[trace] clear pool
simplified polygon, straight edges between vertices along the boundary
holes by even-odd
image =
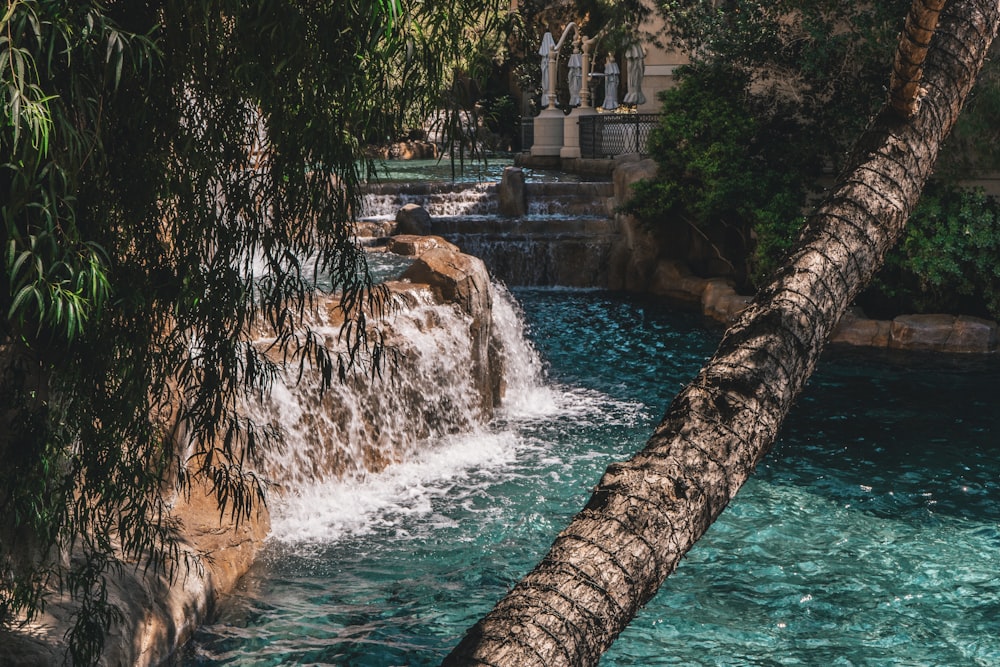
[[[604,658],[601,665],[1000,665],[1000,396],[1000,366],[991,361],[959,362],[839,352],[830,355],[794,409],[777,445],[728,509]],[[641,447],[671,397],[690,379],[714,348],[719,332],[705,327],[702,319],[650,303],[597,292],[518,291],[533,341],[547,364],[546,387],[482,431],[436,442],[422,458],[316,496],[325,524],[303,532],[281,517],[259,560],[211,625],[204,626],[178,660],[189,665],[436,665],[464,632],[540,558],[562,526],[582,506],[606,465]]]

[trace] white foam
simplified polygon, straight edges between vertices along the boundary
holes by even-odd
[[[451,521],[445,517],[435,517],[433,500],[446,494],[475,471],[500,469],[516,460],[518,441],[512,432],[499,433],[479,433],[452,437],[418,454],[411,460],[391,466],[379,473],[361,479],[316,481],[277,501],[273,509],[270,539],[288,543],[325,543],[335,541],[346,535],[366,534],[376,529],[394,526],[401,518],[416,514],[428,516],[434,525],[444,525]]]
[[[578,424],[618,422],[630,426],[638,417],[642,406],[616,401],[601,392],[545,383],[541,358],[526,337],[523,312],[508,291],[501,286],[493,286],[493,333],[502,362],[506,392],[502,407],[491,424],[482,423],[468,364],[470,353],[468,318],[452,307],[433,304],[430,294],[420,294],[419,303],[396,313],[389,321],[390,343],[401,353],[400,373],[387,373],[381,381],[353,375],[346,384],[336,384],[322,397],[306,384],[278,383],[258,416],[280,424],[286,437],[285,451],[269,462],[269,472],[281,489],[272,502],[272,540],[299,545],[330,543],[346,536],[387,529],[401,531],[404,518],[420,515],[423,525],[447,527],[454,521],[436,512],[435,501],[449,493],[460,503],[492,480],[523,475],[516,465],[518,458],[549,457],[548,444],[526,434],[525,426],[550,419],[571,419]],[[371,458],[394,462],[378,473],[367,472],[365,461]]]

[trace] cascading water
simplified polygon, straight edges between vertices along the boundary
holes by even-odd
[[[408,184],[388,183],[369,186],[363,201],[361,215],[363,219],[377,220],[394,218],[398,210],[407,204],[418,204],[424,207],[430,215],[447,217],[492,215],[497,213],[496,183],[460,183],[440,182],[438,183],[414,183]]]
[[[523,368],[522,380],[509,376],[507,400],[494,421],[431,439],[411,458],[377,473],[296,490],[274,508],[275,533],[236,594],[223,603],[217,623],[203,628],[180,661],[186,666],[316,664],[363,666],[438,665],[460,636],[540,559],[558,532],[583,505],[605,467],[642,447],[671,397],[694,375],[718,340],[700,319],[657,304],[588,291],[529,290],[516,292],[526,315],[530,339],[546,364],[546,378],[538,383],[538,356],[519,338],[508,348],[509,369]],[[884,355],[835,353],[814,378],[785,425],[781,439],[729,507],[601,661],[606,667],[663,664],[729,666],[754,664],[933,665],[999,665],[1000,461],[995,433],[1000,428],[996,361],[949,365],[910,356],[903,365]],[[516,308],[499,296],[497,321],[517,322]]]
[[[478,451],[471,443],[481,439],[489,416],[484,413],[481,395],[469,366],[473,356],[470,317],[453,305],[437,303],[428,288],[409,290],[382,326],[390,359],[377,377],[361,367],[351,371],[346,379],[320,394],[310,378],[296,383],[294,374],[274,387],[267,402],[256,407],[257,420],[277,423],[285,437],[282,452],[269,461],[268,474],[276,486],[277,498],[272,518],[272,536],[278,540],[308,540],[344,529],[344,521],[356,526],[366,523],[367,512],[344,500],[356,494],[369,475],[396,463],[412,466],[429,444],[447,442],[448,457],[461,468],[469,456],[505,459],[512,454],[503,438],[492,440],[493,451]],[[541,365],[537,354],[523,336],[523,326],[513,299],[503,286],[493,285],[492,335],[502,370],[506,398],[500,409],[542,409],[551,404],[541,380]],[[332,340],[337,332],[317,330]],[[435,474],[440,474],[439,466],[432,465]]]
[[[420,204],[431,217],[431,231],[458,245],[462,251],[483,259],[492,276],[510,286],[607,287],[611,249],[617,234],[612,203],[613,186],[605,182],[563,183],[526,183],[528,207],[525,217],[510,218],[499,215],[496,183],[447,183],[383,184],[371,187],[362,209],[365,220],[373,224],[393,220],[398,210],[406,204]]]

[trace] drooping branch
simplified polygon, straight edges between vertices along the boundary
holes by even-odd
[[[628,461],[610,465],[587,505],[559,535],[542,562],[470,630],[443,664],[503,667],[593,665],[677,566],[680,560],[720,514],[773,443],[783,419],[815,367],[828,336],[857,293],[864,287],[900,234],[931,170],[941,143],[953,125],[981,67],[1000,20],[1000,4],[993,0],[967,0],[955,3],[945,13],[924,67],[926,96],[917,113],[904,122],[891,110],[880,115],[859,144],[868,148],[808,223],[800,248],[725,335],[716,354],[688,387],[677,396],[645,448]]]
[[[902,118],[910,118],[917,113],[924,91],[921,86],[923,67],[931,41],[937,27],[940,14],[947,0],[914,0],[906,19],[904,29],[900,37],[894,61],[889,90],[889,102],[891,109]]]

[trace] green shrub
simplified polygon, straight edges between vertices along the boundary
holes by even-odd
[[[898,245],[887,257],[885,265],[858,301],[872,316],[887,317],[906,312],[937,312],[971,314],[1000,319],[1000,202],[978,191],[934,183],[927,188]]]
[[[755,108],[747,75],[736,69],[718,63],[685,67],[679,75],[679,85],[661,95],[663,103],[661,124],[650,134],[650,152],[659,165],[657,178],[636,184],[633,197],[624,208],[692,264],[692,269],[701,274],[729,274],[744,287],[751,288],[780,261],[800,225],[807,184],[815,178],[818,166],[808,164],[810,152],[797,147],[799,137],[806,135],[794,115],[777,104],[768,109]]]

